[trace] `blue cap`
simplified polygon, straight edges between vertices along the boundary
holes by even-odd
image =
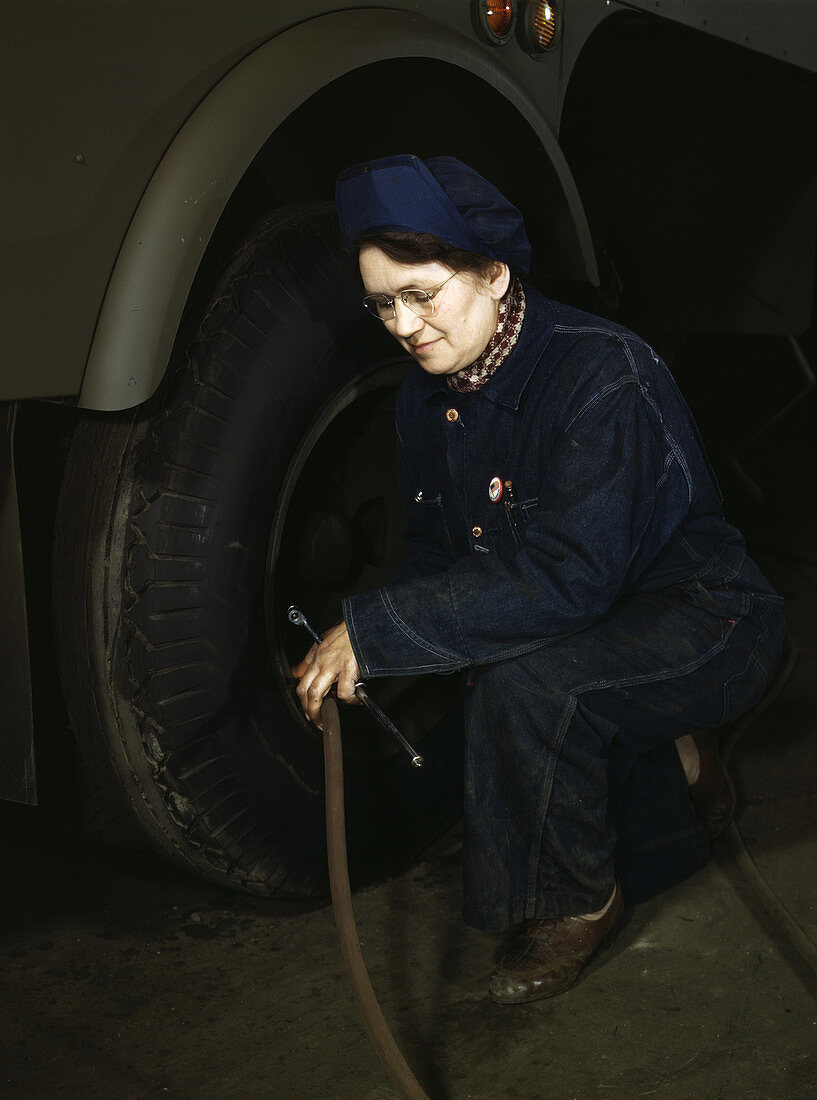
[[[524,276],[530,269],[531,247],[526,234],[522,214],[492,184],[456,158],[443,156],[422,160],[417,156],[405,154],[382,158],[349,168],[337,178],[336,201],[341,230],[348,246],[363,234],[385,231],[426,232],[457,248],[504,262]]]

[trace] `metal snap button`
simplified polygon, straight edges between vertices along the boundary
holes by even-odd
[[[453,408],[446,411],[446,419],[452,423],[457,421],[459,417],[459,414],[457,410]]]
[[[472,529],[472,534],[475,538],[479,538],[483,532],[481,526],[474,526]]]

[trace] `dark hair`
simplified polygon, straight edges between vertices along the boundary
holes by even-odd
[[[488,279],[495,275],[499,262],[489,257],[460,249],[448,244],[435,235],[412,231],[378,231],[364,234],[355,239],[353,246],[356,255],[365,246],[377,247],[390,259],[398,263],[415,264],[438,262],[452,271],[465,272]]]

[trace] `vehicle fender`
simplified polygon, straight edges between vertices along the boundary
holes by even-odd
[[[115,411],[138,405],[154,392],[164,374],[185,302],[207,245],[227,201],[259,150],[278,126],[311,95],[330,82],[363,65],[399,57],[420,57],[444,61],[481,77],[514,105],[531,127],[552,164],[565,196],[585,279],[598,283],[594,250],[580,198],[554,134],[532,97],[467,36],[410,13],[378,9],[321,16],[288,29],[259,47],[235,67],[213,88],[179,131],[148,183],[123,241],[104,297],[77,403],[84,409]]]

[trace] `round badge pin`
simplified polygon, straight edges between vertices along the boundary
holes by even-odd
[[[501,497],[503,492],[503,484],[501,478],[495,476],[490,482],[488,491],[490,500],[493,502],[497,502]]]

